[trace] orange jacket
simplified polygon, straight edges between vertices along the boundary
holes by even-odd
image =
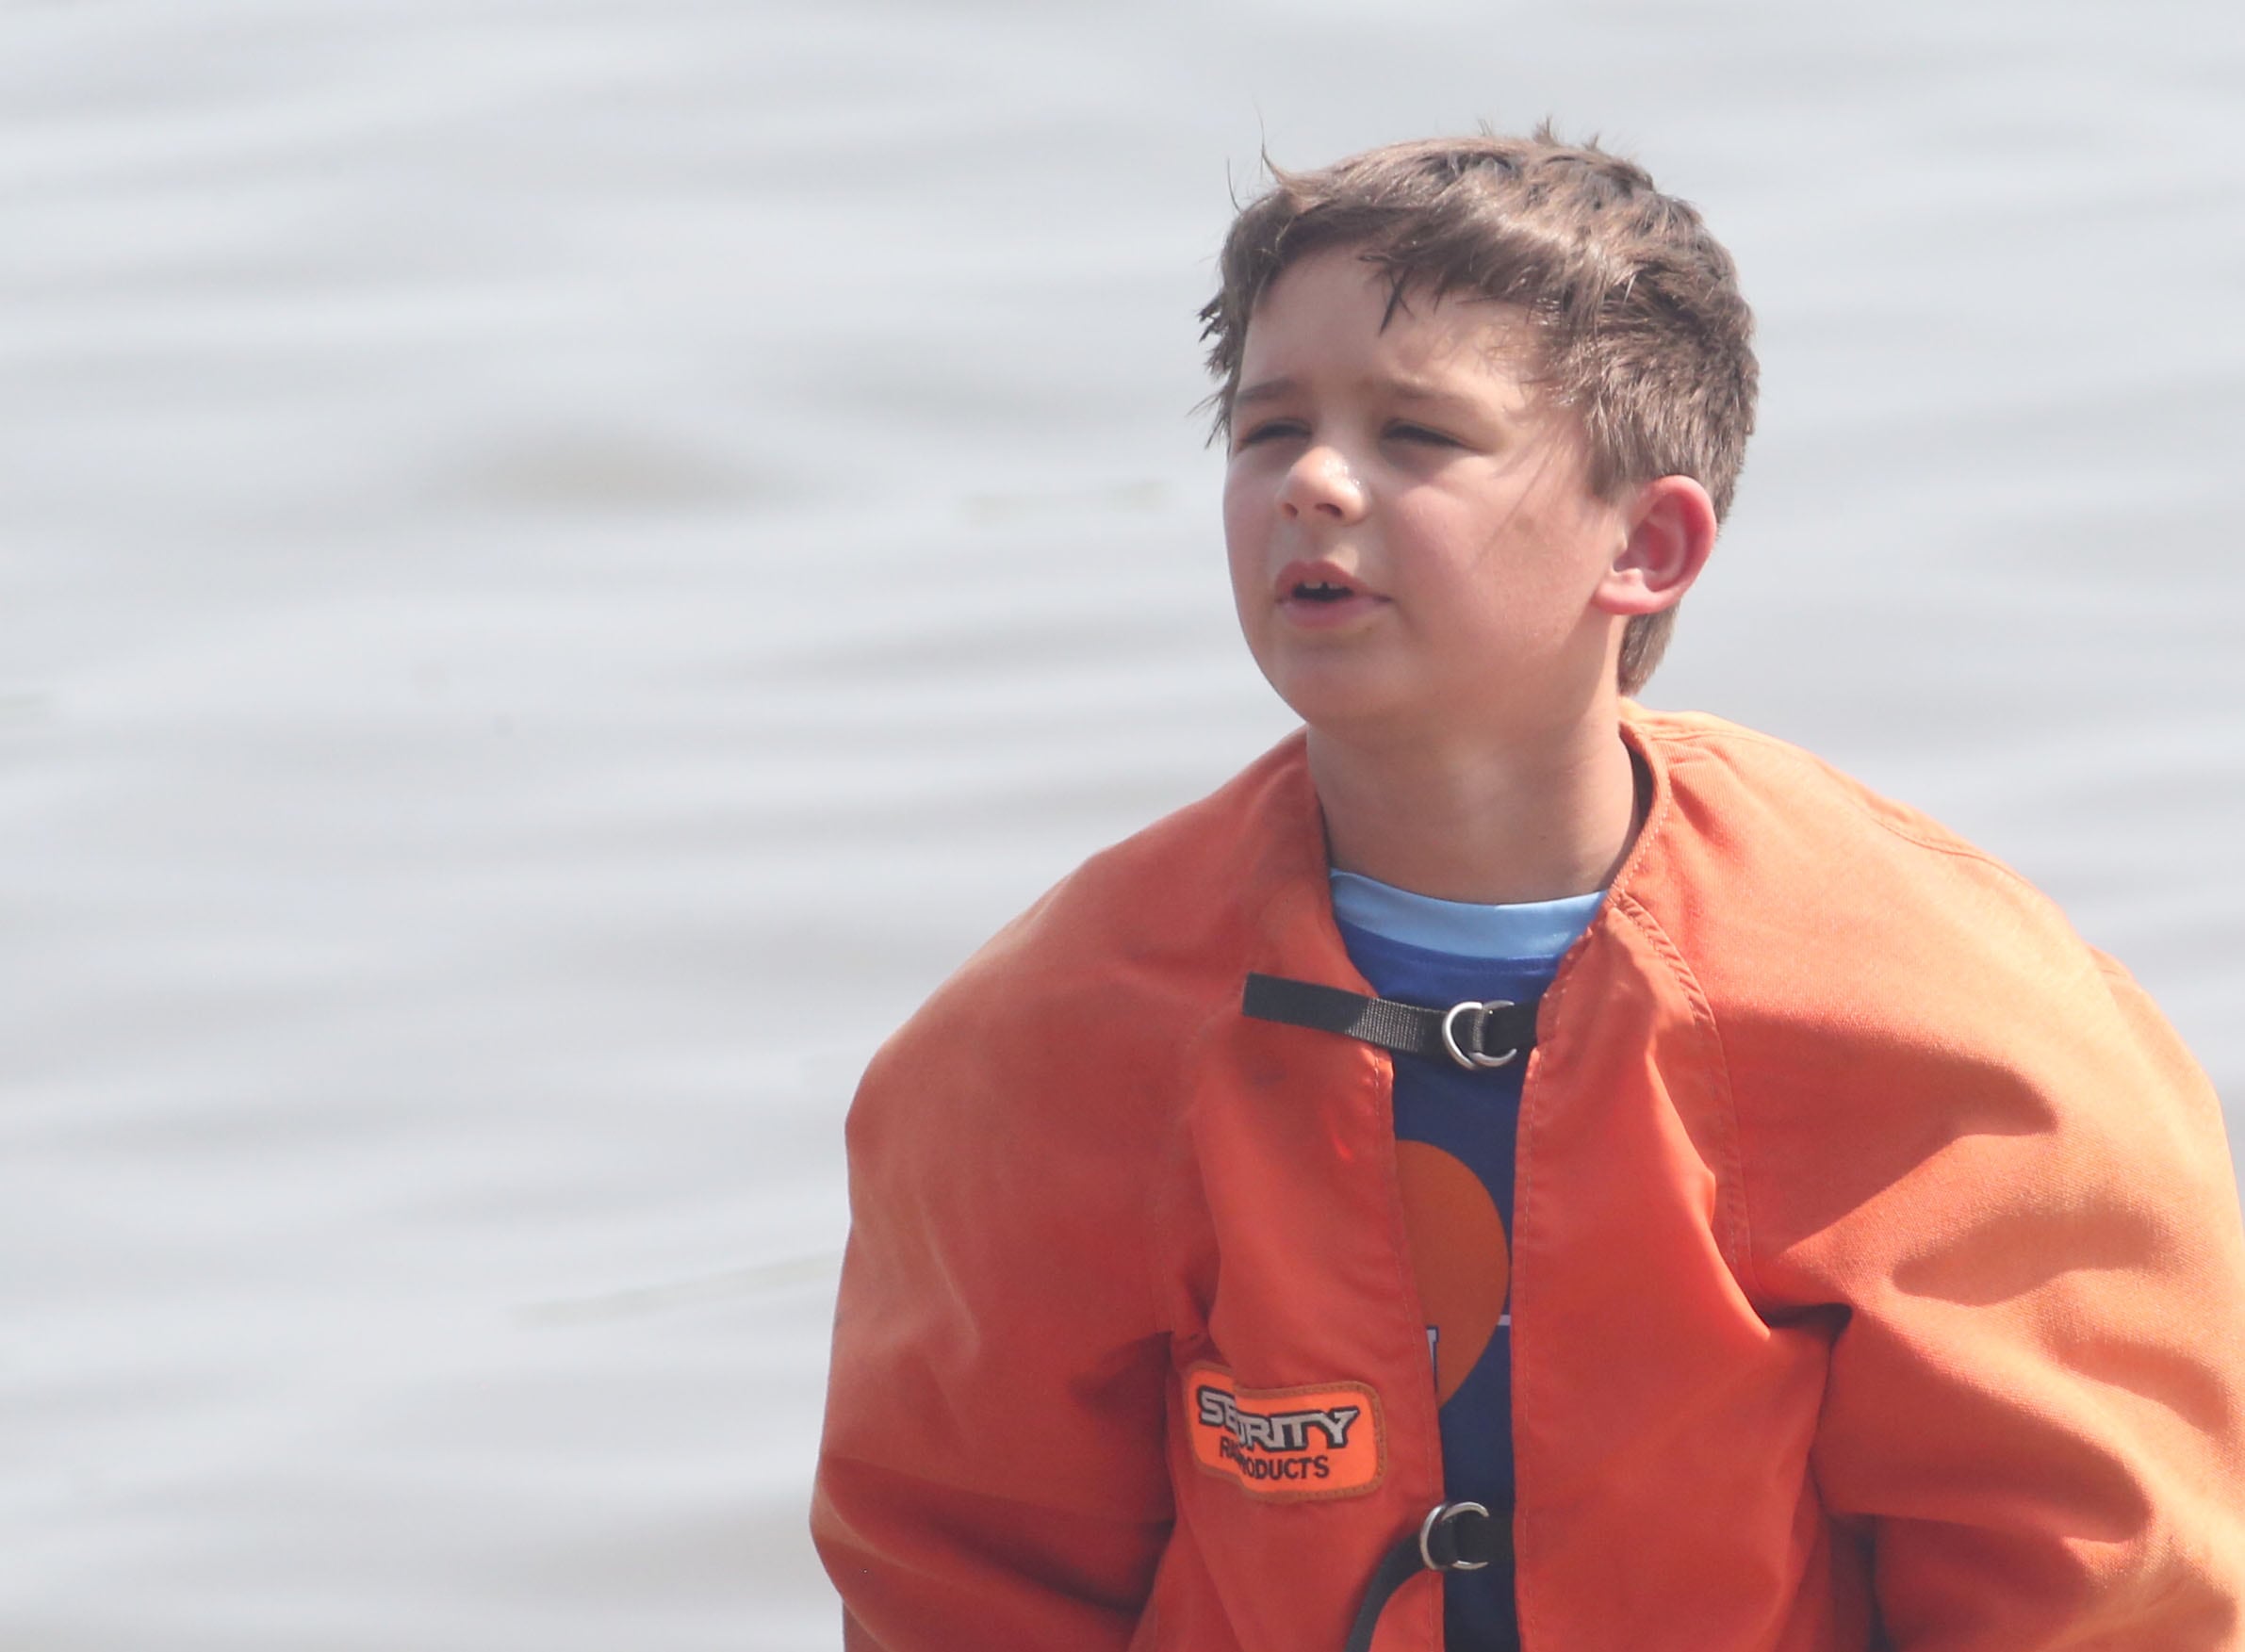
[[[1653,798],[1636,847],[1542,1004],[1520,1122],[1511,1263],[1519,1621],[1527,1652],[2021,1652],[2245,1647],[2245,1246],[2216,1096],[2141,991],[2014,873],[1795,749],[1712,720],[1628,710],[1623,731],[1649,771]],[[844,1270],[813,1532],[844,1601],[847,1645],[904,1652],[1319,1652],[1338,1647],[1374,1564],[1442,1497],[1434,1390],[1396,1189],[1388,1056],[1368,1044],[1240,1015],[1251,970],[1365,990],[1333,924],[1319,812],[1298,736],[1208,798],[1090,860],[973,958],[876,1057],[849,1118],[853,1231]],[[1385,1616],[1379,1652],[1439,1645],[1439,1591],[1422,1573]]]

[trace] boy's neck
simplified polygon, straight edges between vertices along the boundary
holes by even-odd
[[[1638,798],[1634,765],[1614,718],[1594,718],[1532,743],[1463,751],[1352,744],[1312,728],[1308,738],[1309,766],[1324,814],[1328,851],[1334,867],[1437,899],[1492,905],[1554,900],[1604,889],[1619,867],[1636,833]]]

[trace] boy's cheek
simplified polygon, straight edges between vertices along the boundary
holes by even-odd
[[[1268,540],[1251,522],[1236,517],[1227,501],[1224,522],[1227,567],[1235,597],[1244,617],[1251,604],[1261,602],[1270,575],[1266,569]]]
[[[1242,473],[1239,464],[1236,462],[1227,472],[1221,498],[1221,512],[1227,541],[1237,545],[1239,536],[1250,525],[1250,482]]]

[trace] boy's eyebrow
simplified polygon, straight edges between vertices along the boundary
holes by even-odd
[[[1482,411],[1481,404],[1471,398],[1414,381],[1404,380],[1386,380],[1379,385],[1397,401],[1439,406],[1462,412]]]
[[[1242,387],[1234,396],[1235,405],[1256,403],[1283,399],[1297,393],[1300,387],[1296,381],[1288,377],[1281,376]]]
[[[1446,407],[1464,413],[1481,410],[1475,400],[1408,378],[1381,378],[1365,382],[1369,389],[1387,394],[1398,401]],[[1290,376],[1282,375],[1241,387],[1234,397],[1234,406],[1245,406],[1287,399],[1302,392],[1301,383]]]

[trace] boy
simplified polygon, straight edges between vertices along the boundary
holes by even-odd
[[[1307,728],[1213,795],[1091,859],[970,961],[875,1059],[850,1118],[853,1214],[813,1525],[856,1649],[1527,1648],[1534,1652],[1973,1652],[2245,1646],[2245,1250],[2216,1098],[2140,991],[2012,873],[1794,749],[1708,718],[1648,713],[1631,704],[1714,540],[1751,425],[1756,370],[1731,263],[1696,217],[1631,165],[1543,134],[1394,146],[1277,183],[1235,221],[1206,322],[1230,456],[1223,520],[1241,626],[1257,664]]]

